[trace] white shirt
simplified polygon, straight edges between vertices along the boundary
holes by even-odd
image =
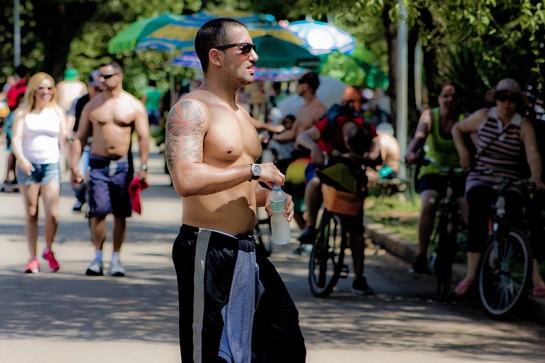
[[[30,113],[25,116],[23,127],[23,132],[22,149],[24,155],[31,163],[38,164],[58,163],[60,159],[59,140],[61,118],[51,106],[43,109],[40,113]]]

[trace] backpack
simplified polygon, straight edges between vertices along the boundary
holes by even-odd
[[[353,194],[363,198],[367,197],[368,193],[367,185],[368,181],[365,171],[358,163],[350,159],[342,157],[333,157],[329,159],[328,164],[321,169],[316,170],[316,174],[322,183],[329,185],[338,190]]]
[[[322,137],[326,142],[332,139],[335,133],[337,126],[337,117],[343,117],[347,119],[357,119],[361,120],[361,124],[364,124],[364,120],[361,114],[356,111],[353,107],[345,105],[333,104],[320,119],[321,120],[327,117],[327,127],[323,133]]]

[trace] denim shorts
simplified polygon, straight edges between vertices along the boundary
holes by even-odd
[[[128,191],[128,185],[132,179],[127,156],[122,157],[118,160],[111,160],[91,153],[89,161],[90,170],[89,181],[89,197],[90,217],[99,216],[103,216],[112,213],[116,216],[124,218],[131,216],[132,208],[131,200]]]
[[[19,184],[29,185],[34,184],[38,184],[43,185],[48,184],[54,182],[60,183],[60,167],[59,163],[39,164],[31,163],[34,169],[30,175],[23,174],[19,166],[17,169],[17,179]]]

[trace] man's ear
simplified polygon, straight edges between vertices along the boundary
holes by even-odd
[[[212,48],[209,52],[209,63],[213,64],[216,66],[220,66],[222,63],[222,57],[219,50]]]

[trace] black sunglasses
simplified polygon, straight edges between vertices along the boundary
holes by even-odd
[[[118,73],[114,73],[112,74],[103,75],[101,74],[100,73],[99,78],[105,78],[103,79],[107,80],[116,75],[118,75]]]
[[[256,45],[251,43],[232,43],[234,44],[229,44],[215,47],[213,48],[220,50],[224,50],[235,47],[241,47],[240,49],[242,54],[244,55],[248,55],[251,51],[253,49],[255,53],[256,51]]]

